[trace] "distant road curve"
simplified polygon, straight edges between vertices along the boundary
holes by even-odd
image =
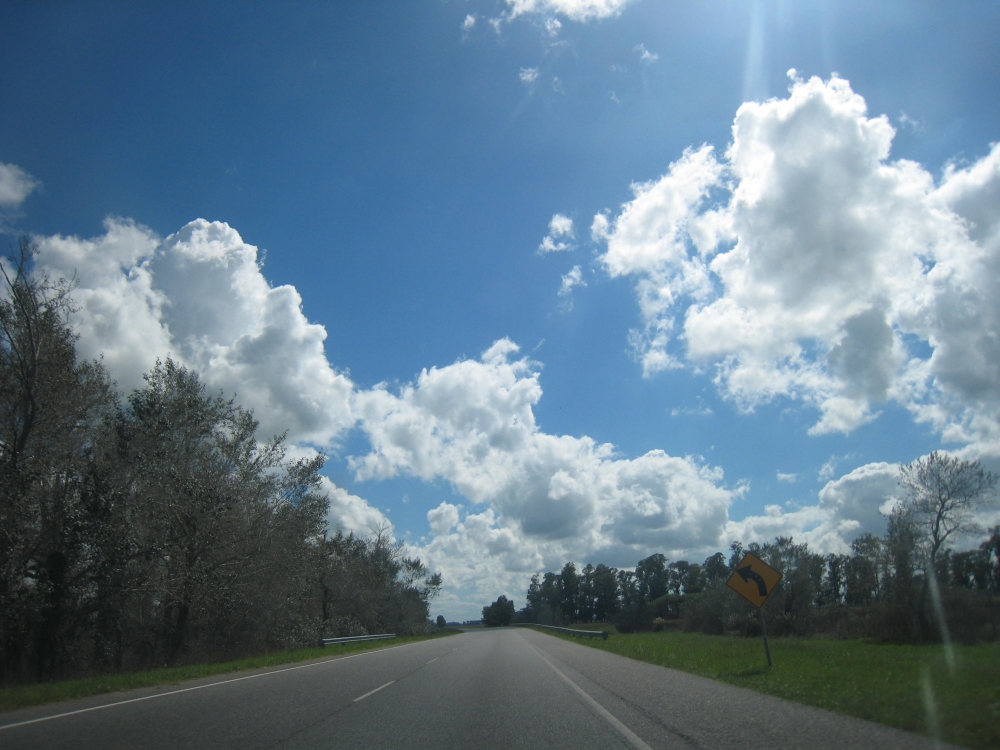
[[[474,748],[654,749],[843,748],[931,748],[944,746],[916,735],[767,696],[687,674],[639,662],[525,629],[490,629],[331,659],[21,710],[0,715],[0,749],[197,748],[231,750],[330,748]]]

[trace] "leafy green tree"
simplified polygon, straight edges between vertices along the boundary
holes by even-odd
[[[897,507],[890,515],[884,545],[886,570],[883,580],[883,598],[899,601],[910,601],[916,571],[921,565],[919,546],[919,529],[912,514],[904,507]]]
[[[509,626],[513,620],[515,611],[514,604],[502,594],[497,600],[490,605],[484,606],[482,612],[482,621],[484,626],[489,627]]]
[[[711,585],[717,581],[725,581],[730,577],[731,571],[728,566],[723,552],[717,552],[706,559],[702,567],[704,572],[706,585]]]
[[[447,622],[443,615],[439,615],[436,619],[436,623],[439,628],[443,628],[447,626]]]
[[[837,605],[843,602],[846,586],[846,569],[850,559],[848,555],[830,553],[826,557],[826,575],[822,584],[819,603],[827,605]]]
[[[986,541],[981,544],[980,548],[986,553],[987,559],[988,578],[989,582],[988,587],[990,591],[995,593],[1000,592],[1000,526],[995,526],[991,531],[990,537]]]
[[[702,567],[696,563],[692,564],[684,560],[671,563],[667,566],[668,574],[668,591],[677,596],[702,592],[706,583],[706,576]]]
[[[616,615],[620,609],[620,599],[617,576],[618,572],[615,568],[609,567],[603,564],[598,564],[594,571],[592,589],[594,600],[594,614],[597,621],[606,622]]]
[[[865,533],[851,543],[852,554],[845,567],[845,602],[852,606],[866,606],[881,596],[885,577],[886,557],[883,540],[870,533]]]
[[[560,591],[559,609],[563,619],[566,623],[571,623],[578,619],[578,606],[580,594],[580,578],[576,571],[576,566],[571,562],[567,562],[564,567],[559,577]]]
[[[656,553],[639,561],[635,570],[635,578],[637,585],[637,592],[640,599],[645,602],[649,602],[667,593],[669,582],[669,574],[666,567],[667,559],[662,553]]]
[[[560,575],[550,572],[545,572],[540,580],[538,574],[533,575],[526,595],[526,613],[527,621],[550,625],[555,624],[558,617],[560,597]]]
[[[595,602],[594,585],[595,569],[593,565],[589,563],[584,567],[578,578],[579,582],[579,588],[576,607],[576,611],[577,619],[582,622],[592,622],[595,616]]]
[[[733,541],[730,545],[731,554],[728,563],[730,573],[735,572],[745,553],[742,543],[738,541]]]
[[[641,601],[636,580],[636,575],[634,571],[626,570],[617,570],[617,576],[618,590],[620,598],[620,602],[621,608],[628,607]]]
[[[988,591],[990,587],[990,557],[989,550],[984,542],[979,548],[957,553],[947,550],[940,559],[939,578],[948,585],[960,588],[982,591]]]

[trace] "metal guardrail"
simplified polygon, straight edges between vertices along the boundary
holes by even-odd
[[[395,634],[389,633],[384,634],[344,637],[337,638],[319,639],[317,644],[321,649],[328,645],[333,645],[343,643],[389,639],[396,638]]]
[[[578,637],[601,638],[606,640],[610,634],[606,631],[581,630],[531,623],[517,623],[517,625],[525,627],[536,627],[563,633]]]

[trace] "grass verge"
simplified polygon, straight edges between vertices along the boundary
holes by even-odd
[[[942,646],[879,644],[838,640],[783,638],[769,640],[774,666],[767,669],[762,640],[677,632],[622,634],[612,632],[607,640],[583,639],[549,632],[558,637],[631,658],[726,682],[778,697],[881,723],[971,748],[1000,748],[1000,643],[953,647],[953,668],[949,666]]]
[[[77,679],[0,689],[0,712],[32,706],[139,688],[173,684],[211,676],[246,671],[323,658],[330,658],[353,652],[373,650],[457,634],[462,631],[451,628],[445,628],[431,635],[404,637],[384,641],[354,642],[328,646],[324,649],[312,648],[272,653],[256,657],[217,663],[197,664],[125,674],[109,674]]]

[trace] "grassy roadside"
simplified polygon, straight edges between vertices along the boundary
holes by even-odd
[[[347,643],[320,648],[309,648],[292,651],[277,652],[257,657],[216,663],[190,665],[135,673],[103,675],[85,678],[0,689],[0,712],[32,706],[145,687],[174,684],[189,680],[224,674],[246,671],[323,658],[331,658],[348,653],[381,649],[461,633],[458,629],[446,628],[430,635],[402,637],[391,640]]]
[[[611,633],[607,641],[549,633],[558,637],[631,658],[696,674],[790,700],[878,722],[971,748],[1000,748],[1000,643],[954,647],[954,671],[948,667],[942,646],[873,644],[856,641],[786,638],[770,639],[774,667],[768,670],[761,640],[674,632],[628,634]]]

